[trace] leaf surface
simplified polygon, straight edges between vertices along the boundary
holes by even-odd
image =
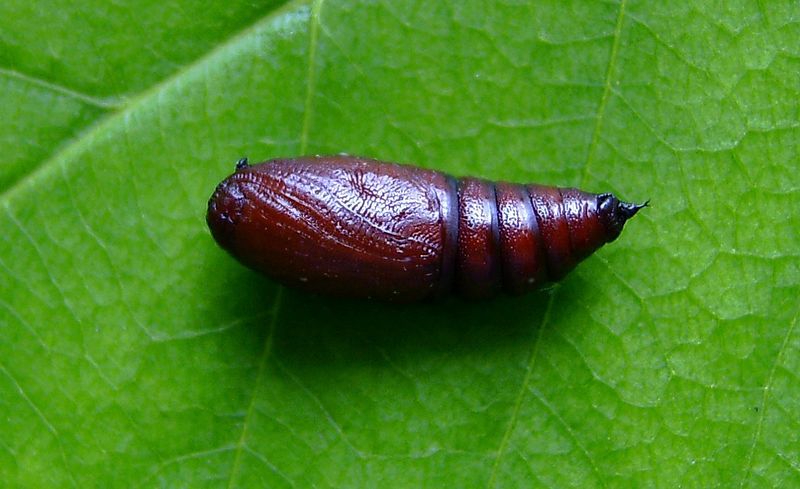
[[[760,487],[800,485],[800,327],[800,175],[800,9],[796,2],[602,2],[352,1],[199,4],[138,0],[125,7],[87,3],[80,11],[55,0],[3,3],[0,13],[0,256],[0,482],[13,487],[269,486],[514,487]],[[599,251],[557,286],[531,295],[472,304],[457,300],[406,307],[320,298],[285,289],[242,268],[215,245],[204,224],[206,200],[237,159],[341,152],[414,163],[456,174],[611,191],[630,201],[652,200],[617,241]]]

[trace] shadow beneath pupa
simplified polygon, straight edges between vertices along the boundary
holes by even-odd
[[[206,305],[200,305],[206,328],[216,325],[235,325],[231,335],[241,356],[258,358],[272,330],[270,357],[287,366],[295,365],[299,368],[323,368],[384,362],[387,357],[401,356],[413,359],[433,358],[465,354],[473,355],[505,349],[515,350],[534,341],[551,293],[545,290],[514,297],[500,295],[492,299],[471,302],[454,297],[429,302],[410,304],[393,304],[374,301],[326,297],[288,288],[280,288],[275,282],[259,274],[231,262],[231,258],[218,251],[210,252],[206,260],[207,278],[204,284]]]
[[[470,355],[505,348],[513,349],[533,341],[549,299],[549,292],[544,291],[517,297],[502,297],[478,302],[469,302],[454,298],[428,303],[401,305],[359,300],[348,300],[316,296],[285,288],[278,313],[271,354],[276,360],[286,365],[304,368],[367,365],[385,361],[396,356],[417,357]]]

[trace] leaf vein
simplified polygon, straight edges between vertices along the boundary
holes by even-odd
[[[753,438],[749,451],[745,468],[745,473],[740,483],[739,487],[744,487],[752,474],[752,468],[755,449],[761,436],[764,420],[766,416],[767,402],[777,368],[781,361],[787,349],[790,338],[794,331],[800,311],[800,308],[791,322],[783,339],[782,343],[773,363],[763,389],[762,397],[756,429]]]
[[[185,74],[202,67],[217,56],[268,23],[272,20],[297,6],[306,4],[308,0],[291,0],[256,20],[210,50],[165,78],[127,100],[117,111],[111,112],[97,123],[88,128],[81,136],[54,153],[47,159],[42,161],[35,170],[28,173],[13,184],[0,192],[0,202],[8,202],[14,193],[32,184],[45,173],[52,170],[52,166],[58,161],[81,151],[106,130],[135,111],[147,101],[156,96],[167,87],[176,84]]]
[[[544,330],[549,318],[555,299],[556,294],[553,290],[542,318],[536,340],[532,348],[527,366],[526,373],[517,395],[513,411],[502,439],[493,465],[491,475],[487,487],[490,488],[495,486],[500,461],[502,457],[507,449],[511,435],[514,430],[524,396],[525,393],[528,389]]]
[[[70,466],[67,462],[64,447],[59,433],[55,427],[27,394],[20,383],[16,379],[5,367],[1,362],[0,365],[0,372],[9,379],[20,396],[31,409],[55,439],[59,449],[61,460],[68,475],[71,483],[73,487],[79,487]]]
[[[278,313],[282,302],[283,294],[283,287],[278,287],[272,310],[272,317],[259,363],[258,372],[254,384],[251,397],[243,423],[241,433],[235,449],[235,456],[227,486],[230,489],[233,485],[238,474],[241,463],[242,454],[247,450],[246,441],[249,426],[253,417],[257,396],[259,386],[262,382],[266,369],[267,361],[272,345],[277,323]]]
[[[606,485],[602,478],[601,474],[593,458],[590,454],[585,446],[566,421],[559,415],[554,406],[548,402],[541,392],[534,388],[530,390],[537,399],[551,414],[562,426],[569,437],[575,444],[583,454],[589,463],[598,480],[600,483],[601,487],[605,487]]]
[[[316,74],[315,63],[322,6],[324,0],[315,0],[312,6],[310,25],[307,75],[306,78],[306,94],[304,104],[304,111],[302,129],[300,140],[300,154],[304,154],[307,151],[309,134],[311,122],[313,96],[316,83]]]
[[[281,371],[305,393],[319,409],[325,418],[344,443],[361,459],[367,458],[365,454],[355,446],[351,442],[342,428],[322,402],[319,397],[312,392],[302,381],[293,374],[280,362],[275,359],[275,363]]]
[[[125,100],[120,97],[99,97],[83,93],[65,86],[20,72],[12,69],[0,67],[0,76],[4,76],[11,79],[14,79],[45,90],[69,97],[95,107],[102,109],[119,109],[125,106]]]
[[[592,160],[593,160],[599,140],[608,100],[612,92],[611,83],[618,56],[622,28],[624,23],[625,11],[627,0],[621,0],[616,22],[610,56],[606,71],[603,92],[596,116],[596,122],[593,131],[581,182],[584,182],[589,174]]]

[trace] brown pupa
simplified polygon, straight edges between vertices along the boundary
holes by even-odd
[[[439,171],[351,156],[316,156],[273,160],[250,166],[245,158],[237,163],[235,172],[218,185],[208,204],[207,223],[216,241],[242,263],[286,285],[324,294],[405,302],[422,300],[455,292],[466,298],[486,298],[502,290],[514,295],[561,278],[575,265],[606,243],[616,240],[626,222],[644,206],[622,202],[610,193],[594,194],[570,188],[488,181],[471,177],[455,178]]]

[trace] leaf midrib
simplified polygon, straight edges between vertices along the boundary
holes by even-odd
[[[246,446],[248,427],[251,422],[257,394],[264,377],[264,373],[277,327],[283,293],[283,287],[279,285],[273,305],[272,312],[273,317],[266,338],[259,364],[257,376],[255,380],[249,405],[242,427],[238,442],[235,449],[234,459],[227,485],[229,489],[233,487],[238,476],[241,458]],[[308,59],[306,78],[306,94],[304,104],[304,113],[300,139],[299,154],[305,154],[308,146],[308,137],[313,106],[313,94],[316,78],[315,61],[321,9],[324,0],[314,0],[310,17]]]
[[[280,6],[259,17],[251,23],[191,62],[186,64],[170,75],[130,98],[120,109],[101,117],[85,129],[83,133],[45,159],[34,169],[0,192],[0,204],[10,202],[27,188],[35,185],[39,180],[44,179],[57,167],[60,161],[69,161],[69,157],[80,153],[109,128],[112,127],[129,114],[134,112],[171,86],[178,84],[187,74],[203,68],[208,63],[212,61],[222,52],[241,42],[277,17],[302,5],[308,4],[311,0],[290,0]],[[95,101],[100,100],[56,85],[51,86],[48,82],[31,78],[21,74],[22,79],[29,79],[30,84],[39,81],[38,85],[53,89],[60,88],[72,96],[88,97]],[[83,160],[75,157],[73,164],[78,164]]]
[[[625,16],[625,9],[627,0],[621,0],[616,20],[610,54],[604,78],[604,88],[597,111],[596,122],[593,128],[584,168],[578,186],[583,188],[589,175],[590,166],[595,155],[603,120],[605,116],[608,99],[612,90],[612,80],[618,56],[621,34]],[[501,460],[507,449],[510,438],[515,428],[521,402],[532,376],[539,350],[539,344],[542,333],[548,322],[552,306],[555,302],[559,289],[555,288],[551,296],[527,365],[526,373],[520,386],[516,404],[498,449],[487,485],[488,489],[494,487]],[[581,447],[602,486],[605,487],[596,464],[585,448]]]

